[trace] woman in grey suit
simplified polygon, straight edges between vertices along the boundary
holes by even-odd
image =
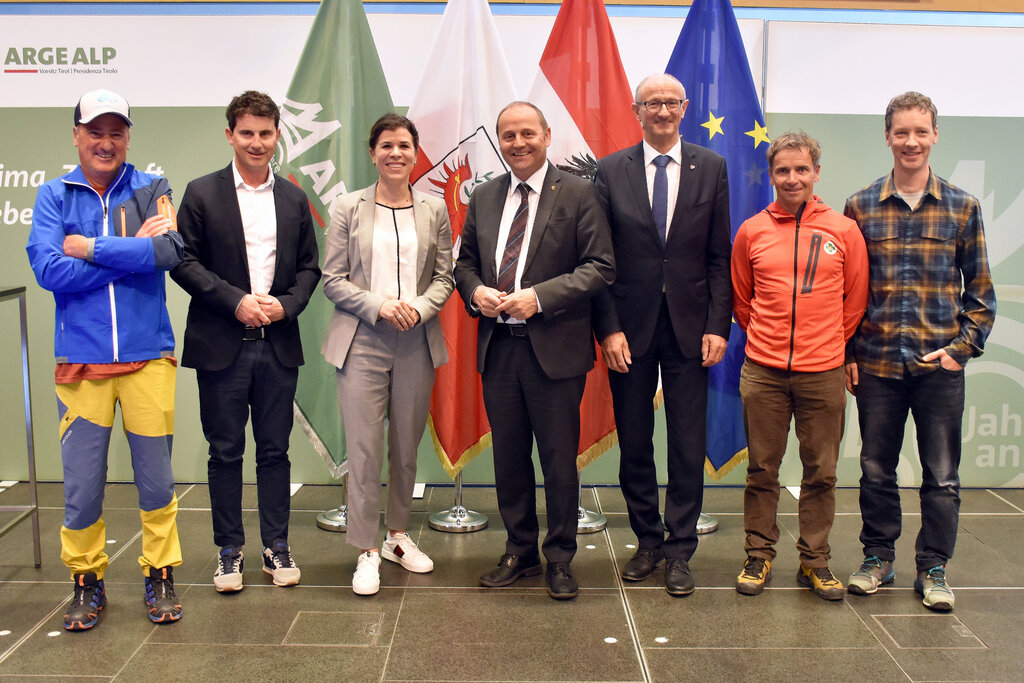
[[[324,293],[336,305],[321,352],[336,368],[341,417],[345,430],[349,474],[347,542],[361,550],[353,579],[353,592],[368,596],[378,592],[380,558],[401,564],[407,570],[419,573],[432,572],[433,563],[406,534],[416,469],[417,449],[425,427],[436,368],[449,360],[437,315],[453,290],[451,229],[445,202],[412,189],[409,181],[418,153],[418,131],[408,118],[392,113],[381,117],[372,128],[369,143],[370,156],[380,175],[376,184],[338,199],[327,234],[323,281]],[[388,444],[387,537],[378,547],[379,499],[386,435]]]

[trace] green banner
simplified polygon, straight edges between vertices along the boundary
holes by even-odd
[[[308,196],[317,231],[322,264],[326,230],[334,201],[347,192],[365,187],[376,180],[376,172],[368,157],[368,129],[377,118],[394,107],[362,4],[356,0],[323,0],[314,21],[286,97],[282,105],[281,136],[278,152],[279,173],[302,188]],[[297,420],[336,478],[346,472],[344,435],[336,396],[335,369],[319,354],[334,306],[319,292],[314,295],[300,320],[305,364],[301,367],[295,402]]]

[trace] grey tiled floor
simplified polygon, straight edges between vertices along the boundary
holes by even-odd
[[[246,590],[222,596],[211,587],[214,561],[206,486],[179,485],[179,527],[185,562],[174,574],[186,615],[175,625],[153,626],[146,620],[141,597],[139,520],[133,487],[122,484],[108,486],[105,516],[112,562],[107,574],[108,605],[94,631],[75,634],[64,632],[60,621],[72,588],[58,554],[62,496],[60,484],[40,485],[43,567],[33,568],[29,522],[0,539],[0,681],[84,678],[129,681],[158,677],[163,680],[400,681],[716,681],[779,679],[789,681],[1024,681],[1024,543],[1024,490],[964,490],[958,552],[949,569],[958,602],[954,613],[940,616],[924,609],[912,591],[913,538],[920,523],[915,491],[903,491],[905,533],[898,543],[897,581],[876,595],[827,604],[796,585],[796,502],[784,491],[778,516],[782,536],[770,586],[761,597],[740,596],[732,586],[743,559],[742,496],[740,488],[707,488],[704,509],[718,517],[721,529],[703,538],[691,564],[699,590],[688,598],[671,598],[663,589],[661,572],[637,584],[622,584],[617,574],[634,550],[623,499],[616,487],[585,488],[584,504],[608,515],[607,530],[582,537],[573,567],[582,589],[578,599],[561,603],[547,598],[542,577],[531,577],[505,589],[481,589],[476,580],[502,553],[504,537],[492,487],[467,487],[466,504],[489,514],[491,526],[474,534],[443,534],[428,528],[427,515],[451,506],[453,488],[431,486],[415,504],[410,533],[436,562],[432,575],[413,575],[385,561],[380,594],[364,599],[349,590],[356,550],[344,544],[345,535],[318,530],[315,513],[337,504],[340,493],[336,487],[304,486],[292,498],[291,545],[303,573],[301,586],[276,589],[260,569],[256,510],[246,509],[250,561],[245,570]],[[860,560],[856,489],[838,491],[832,566],[843,580]],[[26,502],[27,486],[18,484],[0,491],[0,506]],[[243,504],[255,507],[255,490],[247,486]]]

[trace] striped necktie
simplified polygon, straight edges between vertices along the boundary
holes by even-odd
[[[497,289],[506,293],[510,293],[514,290],[519,258],[527,226],[529,187],[524,183],[520,183],[517,188],[520,195],[520,203],[516,210],[509,232],[497,277]]]

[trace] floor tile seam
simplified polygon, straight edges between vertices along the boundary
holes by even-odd
[[[995,490],[991,489],[986,489],[986,491],[1004,503],[1015,509],[1020,511],[1024,514],[1024,509],[1010,501],[998,494]]]
[[[60,602],[48,613],[32,627],[30,628],[5,651],[0,654],[0,665],[13,654],[22,645],[37,632],[43,628],[48,621],[60,613],[61,608],[68,598]]]
[[[150,631],[135,648],[129,656],[125,660],[111,679],[112,681],[116,681],[118,678],[133,659],[138,656],[158,627],[156,624],[152,624]],[[165,628],[170,625],[164,625]]]
[[[863,615],[854,608],[852,604],[847,598],[842,601],[846,607],[852,611],[856,619],[858,619],[871,636],[885,652],[896,667],[906,676],[907,680],[913,681],[914,679],[910,674],[896,658],[894,653],[870,626]],[[877,615],[871,614],[871,619],[877,626],[898,649],[898,645],[889,630],[876,620]],[[883,588],[887,591],[894,590],[902,590],[898,589]],[[906,615],[909,616],[925,616],[923,615]]]
[[[639,632],[626,592],[625,584],[617,565],[614,548],[609,529],[606,524],[601,533],[605,539],[609,557],[614,572],[617,589],[626,620],[627,630],[629,631],[632,644],[640,669],[644,683],[651,683],[652,679],[648,663],[640,639]],[[601,514],[605,514],[601,508],[600,496],[594,494],[597,511]]]
[[[392,630],[391,636],[386,647],[386,651],[379,681],[383,682],[387,679],[385,677],[390,660],[390,656],[398,630],[407,593],[409,576],[406,576],[406,585],[401,587],[402,593],[395,615],[394,626]],[[422,521],[419,532],[422,537],[423,530]]]
[[[236,649],[251,648],[278,648],[282,647],[299,648],[342,649],[360,650],[375,649],[387,649],[387,646],[377,645],[347,643],[343,644],[323,643],[283,643],[273,642],[251,643],[222,643],[207,641],[178,641],[170,642],[155,640],[142,643],[147,646],[172,647],[188,647],[207,646],[219,649],[232,648]],[[154,629],[168,628],[168,626],[160,626],[154,625]]]
[[[179,501],[187,496],[191,492],[199,487],[199,484],[194,482],[190,482],[186,483],[177,483],[180,485],[186,486],[186,490],[182,491],[181,495],[177,497]]]
[[[44,618],[31,628],[9,648],[0,655],[0,664],[11,656],[14,652],[45,625],[48,620],[59,614],[64,604],[74,596],[73,592],[59,601]],[[125,552],[130,545],[142,535],[141,529],[108,558],[108,565],[113,562]]]
[[[55,676],[47,674],[28,674],[0,673],[0,679],[31,680],[35,678],[53,680]],[[112,680],[112,676],[61,673],[59,677],[62,680]]]
[[[810,646],[754,646],[750,647],[742,646],[676,646],[662,645],[644,646],[644,650],[675,651],[831,651],[845,651],[886,652],[885,648],[880,643],[878,647],[864,647],[823,645],[818,647]]]
[[[524,683],[524,679],[483,679],[479,678],[462,680],[460,679],[425,679],[421,678],[411,679],[393,679],[389,678],[382,681],[382,683]],[[645,683],[644,679],[624,679],[606,680],[598,679],[600,680],[588,681],[586,683]],[[578,679],[531,679],[529,683],[580,683]]]

